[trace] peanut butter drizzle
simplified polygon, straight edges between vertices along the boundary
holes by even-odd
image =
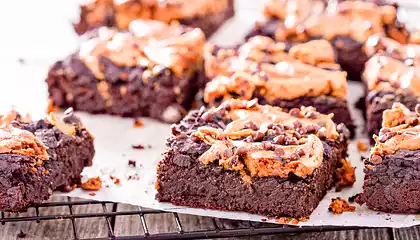
[[[89,40],[82,45],[79,54],[81,59],[95,75],[99,79],[104,79],[104,74],[101,70],[99,62],[100,57],[107,57],[118,66],[130,67],[137,66],[145,66],[151,69],[157,65],[161,65],[170,69],[179,75],[187,71],[193,71],[196,67],[200,68],[202,59],[202,53],[205,41],[204,33],[198,28],[184,32],[185,28],[176,23],[168,25],[162,22],[150,20],[138,20],[131,22],[129,31],[125,32],[119,32],[115,29],[103,27],[99,29],[99,36]]]
[[[211,146],[199,159],[204,164],[210,164],[217,160],[220,165],[228,169],[235,170],[245,174],[244,167],[248,170],[252,176],[258,176],[262,177],[273,176],[287,177],[290,172],[300,177],[302,177],[312,174],[314,170],[318,168],[322,162],[324,150],[322,142],[316,135],[309,135],[300,139],[298,145],[288,145],[272,144],[277,148],[274,150],[266,150],[261,142],[249,142],[241,140],[258,132],[264,132],[268,131],[267,126],[271,124],[281,124],[284,126],[292,126],[296,121],[300,122],[302,126],[313,125],[321,126],[329,139],[336,139],[338,134],[330,116],[318,114],[316,118],[306,118],[306,113],[313,112],[314,108],[306,107],[301,108],[302,118],[295,117],[285,112],[280,108],[267,105],[262,106],[250,101],[234,100],[228,101],[229,109],[225,113],[228,118],[232,120],[225,129],[209,127],[200,127],[192,134]],[[246,122],[252,122],[258,127],[258,131],[244,127]],[[210,113],[215,113],[226,110],[223,105],[219,107],[209,110]],[[299,149],[305,154],[296,159],[292,159],[292,154],[296,154]],[[281,148],[282,155],[277,155],[278,148]],[[293,132],[293,130],[285,130],[286,135],[289,131]]]
[[[389,131],[382,132],[379,136],[374,136],[375,144],[371,151],[371,156],[376,155],[382,155],[393,154],[399,150],[403,149],[412,150],[420,149],[420,120],[419,113],[412,112],[401,103],[394,103],[391,109],[385,110],[383,114],[383,118],[382,127],[388,129]],[[418,104],[416,108],[420,107]]]
[[[379,54],[372,57],[366,64],[365,70],[363,74],[363,77],[367,85],[369,90],[375,90],[380,91],[387,90],[404,89],[408,89],[417,95],[420,95],[420,68],[413,66],[408,66],[401,61],[391,57],[385,56]]]
[[[396,18],[396,8],[388,5],[384,6],[379,6],[371,2],[353,1],[345,1],[340,3],[336,6],[328,6],[328,10],[322,1],[296,0],[271,0],[266,4],[265,11],[266,16],[270,17],[281,18],[284,22],[284,26],[279,26],[275,34],[277,40],[284,40],[290,37],[306,38],[313,37],[322,37],[326,39],[331,39],[337,36],[348,36],[360,42],[364,42],[372,35],[376,33],[383,32],[383,25],[392,23]]]
[[[168,23],[173,20],[178,20],[186,18],[191,18],[208,14],[223,12],[228,6],[228,0],[195,0],[193,1],[181,0],[105,0],[95,0],[86,5],[90,10],[90,14],[88,14],[88,23],[98,23],[102,22],[107,12],[113,12],[116,26],[120,29],[123,30],[127,29],[131,21],[139,19],[150,19],[167,22]]]
[[[221,49],[214,55],[214,46],[207,44],[205,54],[205,67],[207,77],[213,79],[206,86],[204,98],[205,103],[211,103],[217,98],[222,97],[226,99],[232,98],[230,93],[237,93],[242,99],[251,100],[255,91],[260,91],[270,102],[279,99],[292,99],[304,96],[316,96],[327,94],[341,98],[347,98],[347,88],[346,73],[339,71],[330,71],[318,68],[313,66],[321,66],[336,69],[334,52],[330,43],[325,40],[315,40],[293,46],[287,54],[284,43],[276,42],[268,37],[258,36],[250,39],[237,50],[233,49]]]
[[[28,131],[24,130],[8,125],[4,125],[0,127],[0,154],[16,154],[25,156],[29,156],[37,158],[37,161],[42,160],[48,160],[47,147],[41,141],[36,138],[34,134]]]
[[[392,39],[387,37],[382,34],[377,34],[370,36],[365,45],[365,51],[367,55],[371,57],[378,53],[382,53],[388,56],[392,57],[401,61],[407,61],[407,65],[420,65],[420,45],[411,43],[407,44],[402,44]]]

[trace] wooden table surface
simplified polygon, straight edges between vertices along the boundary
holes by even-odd
[[[51,63],[54,59],[64,56],[77,47],[76,43],[68,40],[74,37],[72,32],[60,30],[69,26],[68,18],[74,17],[77,12],[75,5],[75,0],[15,0],[2,2],[0,9],[0,28],[2,32],[0,39],[0,66],[2,66],[3,86],[8,86],[6,82],[9,78],[7,74],[16,77],[26,72],[11,72],[16,70],[15,66],[22,63],[17,60],[21,58],[35,66],[39,63]],[[74,239],[72,220],[67,220],[41,221],[40,223],[32,222],[22,222],[10,223],[0,226],[0,239]],[[387,239],[410,240],[420,239],[420,226],[400,229],[372,229],[345,231],[323,232],[292,234],[281,235],[282,239]],[[74,219],[78,238],[98,238],[109,236],[104,216],[99,218]],[[115,236],[121,236],[137,235],[143,233],[139,216],[117,216],[115,224]],[[177,230],[173,215],[169,214],[147,215],[148,228],[151,233],[176,232]],[[212,218],[179,214],[184,230],[189,231],[212,229],[214,225]],[[261,7],[261,0],[237,0],[238,9],[244,14],[248,11],[258,11]],[[102,205],[84,205],[72,207],[73,214],[103,212]],[[243,226],[247,226],[247,222],[218,219],[215,221],[219,227],[228,229]],[[39,214],[43,216],[58,214],[69,214],[69,207],[41,208]],[[404,4],[410,7],[409,18],[415,19],[420,11],[414,7],[418,0],[404,0]],[[17,94],[14,90],[7,92],[3,91],[0,95],[0,110],[10,106],[4,101],[8,94]],[[138,210],[136,206],[118,204],[118,211],[124,211]],[[253,238],[272,239],[279,238],[279,235],[274,236],[245,237],[243,239]],[[35,210],[31,209],[26,213],[19,214],[25,216],[33,215]],[[53,197],[50,201],[62,201],[67,199],[60,197]],[[42,86],[38,95],[46,89]],[[44,36],[55,36],[53,40]],[[11,88],[19,86],[10,86]]]

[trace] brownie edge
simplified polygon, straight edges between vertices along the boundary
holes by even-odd
[[[10,137],[14,141],[9,142],[4,139],[0,139],[0,143],[3,147],[0,153],[0,170],[3,174],[0,177],[0,211],[20,212],[24,211],[29,207],[34,206],[41,203],[49,198],[54,190],[67,189],[74,184],[80,183],[82,170],[86,166],[90,166],[95,152],[93,142],[93,138],[89,132],[82,126],[80,120],[71,114],[63,118],[63,121],[55,119],[55,123],[51,118],[27,123],[18,121],[13,122],[7,128],[12,129],[12,134],[8,134],[9,131],[3,126],[1,130],[5,135]],[[30,153],[38,148],[36,145],[31,145],[27,139],[21,140],[22,133],[25,136],[32,136],[46,151],[44,159]],[[22,146],[21,151],[15,146],[10,152],[7,144],[12,144],[16,146]]]

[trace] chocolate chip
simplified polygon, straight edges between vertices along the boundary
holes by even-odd
[[[418,117],[419,115],[420,117],[420,104],[417,104],[415,107],[415,111]]]
[[[293,131],[293,136],[298,139],[302,138],[301,137],[301,133],[300,135],[296,130],[294,133]]]
[[[309,133],[313,133],[315,132],[320,128],[316,125],[309,125],[304,128],[306,128],[306,132]]]
[[[311,119],[316,119],[317,118],[319,114],[316,112],[310,112],[306,113],[305,117]]]
[[[275,125],[271,123],[272,124],[267,125],[267,129],[275,129]]]
[[[286,145],[297,145],[299,144],[298,140],[294,137],[286,139]]]
[[[373,155],[372,157],[371,155],[370,161],[371,163],[376,164],[380,164],[382,161],[382,157],[378,155]]]
[[[244,128],[251,129],[255,131],[257,131],[259,128],[254,122],[250,121],[246,121],[244,124]]]
[[[224,152],[224,157],[227,158],[231,158],[229,157],[233,156],[233,154],[232,150],[228,148],[228,150],[227,148]]]
[[[254,141],[252,136],[247,136],[249,137],[246,137],[245,141],[249,143],[255,142]]]
[[[292,153],[290,156],[290,160],[293,161],[299,160],[300,157],[299,156],[297,153]]]
[[[244,147],[240,147],[236,150],[236,154],[239,156],[243,156],[246,155],[246,154],[248,150]]]
[[[299,127],[296,131],[300,134],[303,135],[307,133],[307,129],[304,127],[300,128]]]
[[[276,156],[280,157],[284,155],[285,151],[280,147],[276,147],[278,148],[275,148],[274,152],[276,155]]]
[[[305,155],[305,153],[303,149],[299,149],[295,152],[301,157]]]
[[[321,140],[325,140],[326,138],[326,134],[325,130],[321,130],[323,131],[318,131],[318,136]]]
[[[284,139],[285,141],[285,137],[284,135],[280,135],[274,138],[274,142],[277,144],[283,145],[285,143]]]
[[[272,149],[273,145],[269,142],[268,141],[264,141],[263,143],[262,141],[262,148],[267,151],[273,150]]]
[[[254,132],[252,135],[254,141],[260,141],[264,138],[264,134],[260,132]]]
[[[294,117],[300,117],[298,118],[302,117],[301,112],[299,108],[292,108],[289,112],[290,115]]]
[[[302,127],[302,125],[299,121],[295,121],[293,124],[293,126],[296,130],[297,129]]]
[[[206,121],[212,121],[213,119],[213,114],[209,112],[204,112],[206,113],[202,114],[201,118]]]

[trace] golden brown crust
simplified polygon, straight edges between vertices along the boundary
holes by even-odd
[[[276,42],[268,37],[258,36],[250,39],[238,49],[222,49],[214,53],[214,45],[207,45],[205,52],[205,68],[207,77],[213,80],[208,83],[205,89],[204,101],[211,104],[217,98],[230,99],[233,92],[246,100],[250,100],[256,91],[270,101],[278,99],[293,99],[304,96],[310,96],[329,95],[345,99],[347,95],[346,72],[325,70],[314,66],[336,68],[334,52],[330,44],[325,40],[316,40],[294,46],[287,54],[284,43]]]
[[[267,105],[262,106],[253,101],[231,100],[226,102],[219,107],[209,110],[209,114],[214,114],[220,111],[227,111],[226,116],[232,121],[224,129],[211,127],[199,127],[192,135],[212,146],[198,159],[205,164],[210,164],[217,159],[220,166],[237,171],[246,176],[245,168],[253,176],[274,176],[287,177],[290,172],[300,177],[308,176],[319,167],[323,160],[324,148],[319,133],[330,139],[336,139],[338,135],[335,125],[332,121],[330,116],[319,114],[312,108],[293,109],[290,113],[285,112],[280,108]],[[244,139],[255,137],[258,133],[264,135],[276,131],[271,126],[279,123],[284,127],[292,127],[278,134],[277,138],[292,139],[297,135],[292,128],[297,121],[301,127],[312,126],[322,126],[312,134],[301,136],[293,142],[289,143],[274,139],[275,144],[267,144],[263,142],[244,141]],[[229,105],[228,111],[226,105]]]
[[[331,39],[337,36],[348,36],[360,42],[365,42],[371,34],[379,33],[384,31],[384,25],[393,23],[396,18],[396,8],[390,5],[380,6],[370,2],[354,1],[345,1],[338,4],[335,9],[332,4],[327,10],[323,1],[297,0],[271,0],[266,4],[265,11],[265,15],[269,18],[278,18],[284,21],[283,27],[280,25],[276,31],[275,36],[277,40],[284,40],[288,38],[293,37],[300,39],[307,39],[311,37],[322,37],[325,39]],[[406,37],[401,41],[406,41]]]
[[[179,0],[167,0],[163,1],[157,0],[94,0],[83,6],[87,11],[87,15],[86,20],[89,25],[97,25],[105,21],[105,17],[111,13],[114,13],[115,23],[118,28],[122,30],[127,29],[131,21],[139,19],[152,19],[166,22],[168,23],[173,20],[187,19],[208,14],[218,13],[224,11],[228,6],[228,0],[217,0],[217,4],[214,0],[197,0],[193,1]]]
[[[99,62],[100,57],[105,57],[109,59],[118,66],[132,67],[133,66],[144,66],[149,69],[145,73],[151,74],[155,66],[161,66],[169,68],[176,74],[182,75],[186,72],[193,72],[196,68],[201,69],[202,53],[205,41],[204,33],[199,28],[193,29],[187,28],[176,23],[166,24],[162,22],[151,20],[137,20],[130,23],[129,31],[120,32],[112,28],[103,27],[98,30],[98,37],[93,38],[83,43],[79,54],[81,59],[99,80],[104,78],[104,74],[101,70]]]
[[[370,162],[374,164],[381,162],[381,156],[384,155],[393,154],[399,150],[403,149],[410,150],[416,150],[420,149],[420,116],[418,112],[411,112],[410,110],[400,103],[393,103],[392,109],[384,110],[383,117],[382,128],[378,136],[374,135],[375,145],[371,151]],[[420,105],[417,105],[416,109],[420,109]]]

